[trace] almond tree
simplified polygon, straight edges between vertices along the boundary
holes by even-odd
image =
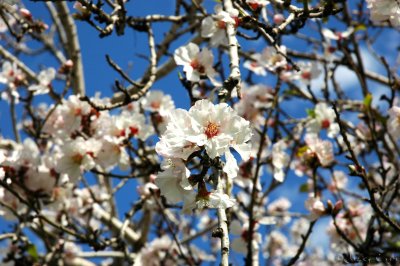
[[[396,0],[339,1],[243,0],[225,0],[214,2],[199,0],[167,0],[161,4],[173,6],[172,12],[149,12],[138,9],[136,5],[147,6],[146,10],[156,10],[153,2],[139,4],[133,0],[60,1],[28,2],[6,0],[0,3],[1,108],[0,167],[1,265],[8,265],[265,265],[336,265],[340,263],[398,263],[400,252],[400,160],[399,50],[400,2]],[[92,45],[105,38],[115,41],[109,52],[118,49],[119,40],[133,32],[146,54],[126,59],[147,63],[137,68],[122,67],[128,62],[116,62],[106,50],[104,59],[112,71],[106,73],[116,81],[112,86],[102,85],[102,93],[92,93],[96,78],[86,74],[80,37],[89,30],[98,34]],[[166,92],[172,85],[182,96],[175,99]]]

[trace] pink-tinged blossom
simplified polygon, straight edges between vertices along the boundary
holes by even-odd
[[[295,220],[291,228],[291,235],[294,243],[298,245],[300,245],[304,240],[304,234],[305,236],[308,230],[309,220],[301,217],[301,218]]]
[[[281,140],[273,144],[271,156],[272,156],[272,162],[274,175],[273,175],[276,180],[280,182],[284,181],[285,174],[284,170],[288,165],[290,160],[290,156],[285,152],[287,145],[284,140]]]
[[[168,158],[180,158],[185,160],[195,151],[200,149],[195,143],[187,139],[187,136],[195,134],[195,128],[194,123],[191,118],[189,114],[186,110],[181,109],[177,109],[172,111],[169,117],[169,122],[167,126],[167,130],[162,135],[159,142],[157,143],[155,148],[157,153],[162,156]]]
[[[62,154],[60,158],[57,162],[56,168],[57,172],[62,173],[66,173],[72,182],[73,182],[79,178],[83,172],[83,171],[92,169],[96,164],[95,159],[101,147],[101,143],[97,140],[93,139],[85,140],[81,137],[79,137],[69,142],[68,142],[61,147]]]
[[[347,236],[349,240],[356,244],[361,244],[363,239],[365,239],[368,230],[368,226],[371,216],[373,212],[370,206],[361,204],[363,203],[354,200],[346,203],[347,210],[339,213],[336,217],[336,223],[339,229]],[[335,225],[331,221],[328,227],[327,231],[330,236],[331,240],[331,245],[334,250],[338,251],[342,251],[347,250],[354,251],[351,246],[346,243],[338,233]]]
[[[197,208],[199,209],[208,208],[225,209],[230,208],[236,205],[236,200],[232,198],[230,198],[227,194],[221,193],[217,191],[211,191],[205,195],[197,196],[196,203]]]
[[[286,53],[286,46],[280,46],[280,53],[274,47],[268,46],[270,47],[265,48],[261,54],[257,53],[252,55],[253,60],[245,61],[244,66],[255,73],[259,75],[266,75],[265,69],[275,73],[278,69],[286,69],[287,61],[285,57]]]
[[[234,9],[226,11],[224,11],[221,5],[216,5],[214,9],[216,15],[206,17],[202,22],[201,29],[201,36],[204,38],[210,38],[210,45],[215,47],[221,44],[227,44],[226,28],[226,24],[231,24],[238,28],[238,24],[239,26],[238,10]]]
[[[231,222],[230,226],[230,230],[233,235],[236,235],[240,237],[238,237],[233,239],[232,244],[232,249],[237,252],[241,254],[246,255],[248,250],[247,249],[247,243],[249,242],[250,236],[249,229],[249,225],[248,221],[243,224],[237,220],[235,220]],[[252,240],[252,244],[253,252],[254,252],[258,253],[259,247],[261,243],[262,239],[261,234],[257,232],[259,225],[255,223]]]
[[[159,190],[159,189],[156,184],[155,184],[151,182],[148,182],[142,185],[138,186],[137,185],[137,190],[139,194],[142,198],[147,198],[147,199],[153,196],[153,194]]]
[[[214,58],[212,52],[207,48],[203,48],[200,52],[200,49],[197,44],[189,43],[188,45],[180,47],[175,51],[174,55],[174,59],[177,65],[182,65],[184,71],[186,75],[187,80],[194,82],[199,82],[201,77],[206,76],[212,80],[216,74],[213,65]]]
[[[54,134],[62,138],[69,137],[71,133],[81,129],[83,118],[89,115],[91,111],[91,107],[86,101],[81,101],[77,95],[71,95],[67,100],[63,99],[61,105],[57,106],[55,110],[51,114],[47,120],[43,128],[43,131],[50,134]]]
[[[328,137],[333,138],[339,133],[339,125],[335,122],[336,116],[334,110],[325,103],[317,103],[314,110],[312,119],[307,123],[307,133],[315,135],[317,137],[322,129],[326,129]]]
[[[305,205],[305,206],[310,212],[310,217],[309,215],[310,220],[315,220],[319,218],[321,216],[327,213],[324,205],[322,201],[319,198],[311,196],[306,200]]]
[[[234,184],[242,188],[247,188],[251,190],[249,191],[252,191],[254,183],[254,171],[256,167],[254,163],[254,159],[251,157],[248,161],[242,162],[239,167],[239,170],[238,175],[234,180]],[[257,181],[256,188],[259,192],[262,189],[261,184],[259,178]]]
[[[101,147],[96,157],[96,161],[99,165],[105,169],[110,169],[117,165],[122,169],[126,169],[129,165],[129,156],[123,144],[124,138],[107,135],[100,139]]]
[[[389,115],[389,119],[387,121],[387,127],[389,132],[395,139],[399,139],[400,137],[400,107],[396,106],[394,106],[388,111]]]
[[[388,21],[394,26],[400,26],[400,5],[398,1],[396,0],[367,0],[368,6],[369,10],[370,8],[371,20],[372,20],[379,23]]]
[[[235,109],[239,115],[248,120],[256,125],[261,125],[264,121],[263,114],[262,116],[263,111],[272,107],[275,98],[275,94],[272,88],[266,86],[261,84],[250,86],[243,85],[242,90],[242,99],[235,105]]]
[[[342,171],[335,170],[333,173],[332,177],[332,181],[330,185],[329,183],[328,189],[333,192],[337,192],[337,190],[341,190],[345,188],[346,188],[348,181],[347,175]]]
[[[291,219],[290,216],[286,215],[292,205],[290,201],[286,198],[285,197],[281,197],[268,204],[267,210],[269,215],[273,216],[277,214],[282,216],[277,217],[277,225],[281,225],[289,223]]]
[[[2,66],[2,70],[0,73],[0,83],[6,84],[12,89],[14,89],[21,84],[25,77],[22,71],[17,67],[16,63],[10,63],[9,61],[5,61]]]
[[[247,143],[250,139],[252,135],[251,130],[249,126],[249,122],[237,115],[233,109],[225,103],[221,103],[216,105],[207,100],[201,100],[196,102],[194,106],[189,111],[190,116],[194,122],[195,134],[187,137],[199,146],[204,146],[208,155],[212,158],[223,155],[230,157],[231,156],[229,148],[235,149],[241,156],[243,160],[249,159],[251,146]],[[229,160],[234,160],[233,156],[225,159]]]
[[[9,90],[7,93],[6,91],[2,93],[2,98],[6,100],[9,100],[10,95],[14,98],[15,98],[17,103],[19,100],[19,94],[16,88],[24,82],[25,76],[21,70],[17,67],[16,63],[11,63],[7,61],[5,61],[2,66],[2,70],[0,73],[0,83],[6,84],[7,87],[8,85]]]
[[[13,220],[17,218],[14,214],[14,210],[17,214],[23,214],[26,210],[26,205],[21,203],[19,199],[11,192],[3,187],[0,187],[0,202],[1,200],[2,204],[0,207],[0,216],[7,220]],[[19,187],[18,186],[14,187],[14,185],[12,188],[14,192],[18,193],[22,198],[25,198],[25,194],[23,190]],[[3,207],[6,206],[8,207]]]
[[[310,85],[312,80],[318,78],[321,73],[321,71],[318,66],[314,61],[310,62],[301,62],[297,63],[297,64],[300,69],[301,70],[297,73],[296,74],[296,78],[303,82],[304,84],[309,85]]]
[[[344,39],[347,39],[350,35],[354,33],[354,29],[353,27],[349,27],[347,30],[342,32],[338,31],[333,31],[329,29],[326,28],[322,29],[322,33],[325,38],[332,40],[340,41]]]
[[[305,156],[309,158],[314,157],[316,156],[320,165],[324,167],[327,167],[331,165],[334,161],[333,147],[332,142],[331,142],[327,140],[322,140],[312,135],[306,135],[305,139],[306,145],[307,143],[307,148]]]
[[[76,262],[79,263],[78,257],[78,253],[82,252],[81,251],[81,248],[77,245],[74,243],[70,241],[66,241],[65,243],[62,243],[63,247],[63,255],[66,263],[72,265],[76,263]]]
[[[175,109],[175,105],[170,95],[165,95],[162,91],[158,90],[152,90],[147,93],[145,97],[142,98],[141,103],[144,110],[152,112],[156,112],[160,114],[161,116],[166,117],[171,111]]]
[[[45,165],[41,165],[36,168],[29,168],[28,172],[25,174],[24,179],[24,184],[26,188],[30,191],[38,193],[45,194],[50,196],[56,184],[56,179],[51,170],[52,169],[48,169]]]
[[[246,3],[252,8],[250,9],[256,10],[260,8],[262,8],[269,4],[270,2],[266,0],[246,0]]]
[[[290,256],[291,256],[289,243],[287,238],[285,235],[278,231],[272,231],[270,234],[266,235],[265,242],[263,249],[263,254],[265,258],[273,259],[277,259],[277,261],[273,263],[275,264],[273,265],[281,265],[281,260]]]
[[[97,124],[98,129],[97,136],[100,137],[104,134],[125,139],[128,138],[136,138],[140,139],[144,141],[155,132],[152,127],[146,123],[146,119],[144,115],[140,113],[134,112],[123,111],[120,115],[116,116],[109,116],[100,121],[102,122]]]
[[[45,70],[42,70],[39,74],[37,78],[39,82],[38,84],[29,86],[29,90],[33,92],[34,95],[47,94],[50,90],[52,85],[51,84],[52,80],[55,78],[56,74],[56,70],[53,68],[49,68]]]
[[[141,99],[141,104],[144,110],[152,112],[152,120],[155,125],[157,125],[158,130],[162,133],[165,132],[167,123],[168,123],[168,118],[171,111],[175,109],[175,105],[170,95],[166,95],[161,91],[157,90],[153,90],[148,92],[145,97]]]

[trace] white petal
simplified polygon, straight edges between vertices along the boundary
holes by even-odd
[[[235,178],[237,175],[239,168],[236,160],[230,151],[229,150],[225,152],[225,154],[226,162],[223,168],[223,171],[227,174],[229,178]]]

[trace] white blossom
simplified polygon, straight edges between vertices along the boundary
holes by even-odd
[[[158,174],[155,183],[160,190],[162,195],[171,203],[176,203],[180,202],[184,200],[184,194],[191,193],[190,190],[194,189],[193,188],[189,181],[190,171],[186,167],[182,160],[178,159],[165,159],[162,164],[161,167],[163,171]]]
[[[394,106],[388,111],[389,115],[389,119],[387,121],[387,125],[389,133],[396,139],[399,139],[400,137],[400,107],[396,106]]]
[[[101,143],[94,139],[85,140],[81,137],[76,138],[76,139],[66,143],[62,148],[62,154],[61,158],[57,161],[56,170],[60,173],[67,173],[71,181],[75,181],[81,175],[84,170],[88,170],[92,169],[95,165],[95,159],[101,147]]]
[[[307,145],[308,150],[307,148],[306,154],[312,156],[316,155],[321,166],[326,167],[331,165],[334,161],[333,146],[331,142],[327,140],[322,140],[312,135],[306,135],[305,137],[305,141]]]
[[[238,14],[238,10],[234,9],[226,11],[224,11],[221,5],[216,5],[214,9],[216,15],[206,17],[202,22],[201,31],[201,36],[204,38],[210,38],[210,46],[217,46],[221,44],[227,44],[226,28],[226,24],[231,24],[238,28],[239,23]]]
[[[328,39],[340,41],[344,39],[347,39],[350,35],[354,33],[354,29],[353,27],[349,27],[348,29],[342,32],[338,31],[333,31],[329,29],[326,28],[322,29],[322,33],[324,37]]]
[[[37,78],[39,82],[39,84],[29,86],[29,90],[33,92],[35,95],[46,94],[50,91],[51,87],[51,83],[54,78],[55,78],[56,74],[56,70],[53,68],[49,68],[45,70],[42,70],[39,74]]]
[[[300,70],[297,74],[296,72],[296,78],[300,79],[304,84],[309,85],[310,85],[311,81],[312,80],[318,78],[321,73],[321,71],[318,66],[314,61],[310,62],[301,62],[297,63]]]
[[[368,6],[370,10],[371,14],[371,19],[376,22],[383,22],[388,21],[394,26],[400,26],[400,5],[398,1],[394,0],[367,0]]]
[[[284,140],[281,140],[272,145],[272,162],[274,174],[273,176],[277,181],[282,182],[284,181],[284,171],[287,166],[289,163],[290,159],[289,155],[285,152],[287,145]]]
[[[182,65],[187,78],[189,81],[198,82],[202,76],[207,76],[212,80],[216,73],[212,65],[213,65],[214,58],[212,52],[207,48],[203,48],[200,52],[200,49],[197,44],[189,43],[188,45],[180,47],[175,51],[174,55],[174,59],[177,65]]]
[[[314,116],[307,124],[307,133],[311,134],[315,134],[317,138],[319,133],[322,129],[326,129],[328,137],[333,138],[339,133],[339,125],[335,122],[336,116],[334,110],[325,103],[317,103],[314,110],[313,115]]]
[[[243,160],[248,160],[250,156],[251,146],[248,142],[252,134],[249,126],[249,122],[237,115],[235,111],[225,103],[215,105],[207,100],[200,100],[188,111],[177,109],[171,113],[170,122],[167,127],[166,131],[156,146],[156,151],[161,155],[165,157],[175,157],[185,159],[200,147],[204,147],[209,157],[213,159],[218,156],[225,155],[226,163],[223,169],[231,179],[237,175],[238,167],[235,157],[231,153],[230,148],[234,149],[239,153]]]

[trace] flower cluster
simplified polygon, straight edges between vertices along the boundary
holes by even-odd
[[[367,0],[368,6],[370,10],[371,14],[371,19],[376,22],[389,22],[394,26],[400,26],[400,5],[398,1],[388,0]]]
[[[161,192],[169,201],[174,202],[184,201],[186,206],[194,205],[190,201],[196,199],[196,204],[199,208],[204,205],[209,207],[220,208],[227,208],[232,206],[233,202],[227,195],[217,192],[209,193],[206,188],[201,176],[197,181],[184,164],[194,155],[199,154],[204,151],[203,160],[217,161],[224,156],[225,164],[221,169],[227,174],[228,178],[233,178],[237,176],[239,169],[235,158],[231,151],[231,148],[240,154],[243,160],[249,160],[251,148],[249,142],[252,134],[249,126],[249,122],[237,115],[235,111],[225,103],[215,105],[207,100],[200,100],[188,111],[181,109],[177,109],[171,112],[166,130],[162,136],[156,146],[157,153],[165,158],[162,168],[164,171],[159,174],[155,182],[161,190]],[[196,194],[193,190],[193,186],[198,182],[198,190]]]

